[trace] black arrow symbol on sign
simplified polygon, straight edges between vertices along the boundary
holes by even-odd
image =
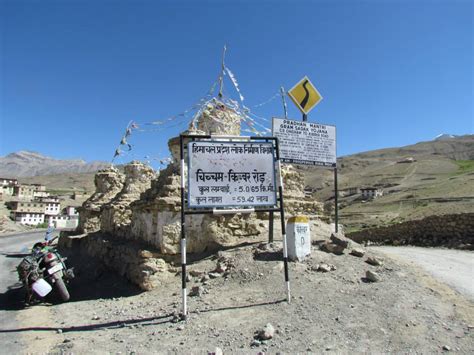
[[[304,80],[306,81],[303,84],[303,88],[305,91],[305,96],[301,102],[300,104],[303,109],[304,109],[309,99],[309,96],[310,94],[307,88],[306,87],[307,84],[309,83],[308,80]]]

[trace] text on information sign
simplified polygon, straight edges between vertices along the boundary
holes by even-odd
[[[284,119],[273,118],[273,135],[279,139],[280,157],[281,161],[286,163],[332,167],[336,167],[336,127],[329,125]]]
[[[188,143],[188,206],[192,208],[211,207],[272,206],[276,205],[275,170],[274,151],[273,144],[266,142],[258,143],[236,142],[206,141],[196,141]]]

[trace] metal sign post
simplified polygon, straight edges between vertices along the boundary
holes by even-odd
[[[336,166],[334,169],[334,181],[335,199],[335,232],[338,233],[338,170]]]
[[[269,212],[271,217],[276,212],[280,212],[282,225],[283,255],[287,296],[287,302],[291,301],[290,287],[288,271],[288,256],[284,214],[283,187],[281,175],[278,139],[274,137],[257,137],[202,135],[180,135],[181,179],[181,243],[182,287],[182,317],[186,319],[187,313],[186,266],[186,216],[196,214],[211,214],[215,215],[260,212]],[[187,189],[185,178],[185,150],[187,154]],[[272,230],[270,236],[273,236]]]

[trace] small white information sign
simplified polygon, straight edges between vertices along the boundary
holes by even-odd
[[[280,158],[282,162],[295,164],[310,165],[330,167],[336,167],[336,127],[331,125],[284,119],[273,118],[273,135],[279,139]]]
[[[250,142],[196,141],[188,143],[188,204],[189,208],[225,207],[273,206],[277,204],[275,181],[275,164],[273,142]]]

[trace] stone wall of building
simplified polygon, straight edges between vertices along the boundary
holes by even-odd
[[[467,213],[463,214],[455,214],[435,216],[430,216],[420,220],[409,221],[386,227],[369,229],[348,234],[347,236],[356,242],[369,244],[382,245],[409,245],[429,247],[435,247],[439,246],[451,248],[474,250],[474,213]]]

